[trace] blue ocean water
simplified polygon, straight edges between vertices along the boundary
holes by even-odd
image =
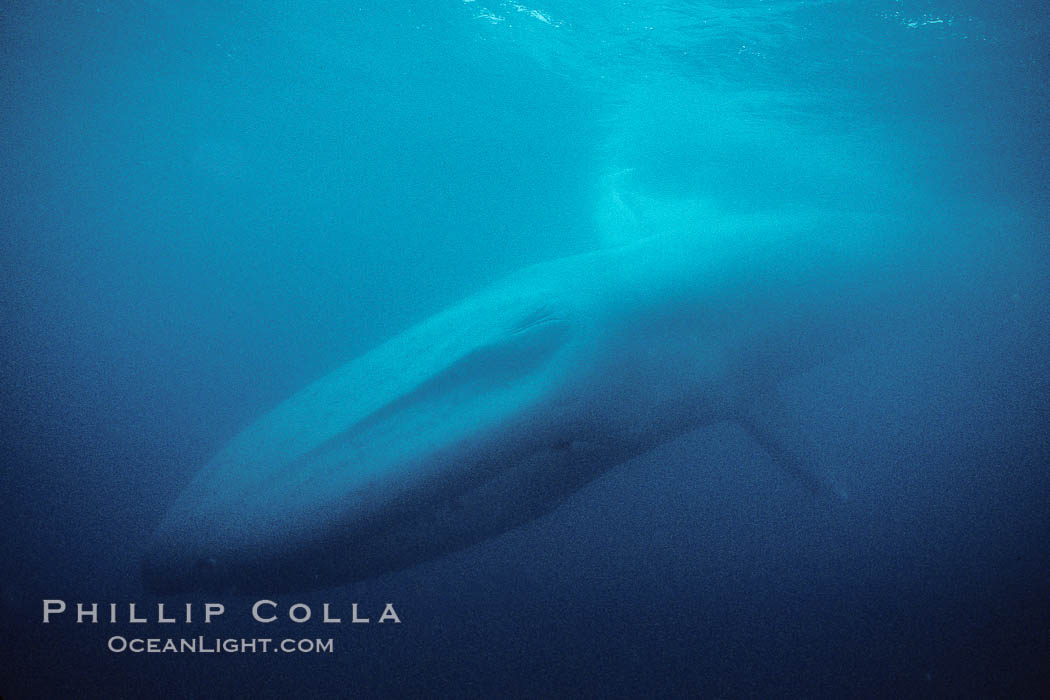
[[[537,695],[773,697],[1034,696],[1050,684],[1050,325],[1048,24],[1043,3],[913,2],[674,2],[525,4],[460,0],[406,4],[133,2],[23,3],[0,10],[0,293],[2,489],[0,692],[3,697]],[[869,212],[901,220],[925,259],[943,261],[938,274],[904,290],[906,322],[780,386],[851,496],[835,508],[811,498],[734,424],[707,426],[608,472],[544,518],[454,555],[344,589],[280,597],[280,604],[358,601],[374,614],[394,600],[402,625],[274,625],[265,634],[335,637],[334,655],[136,655],[106,651],[115,626],[40,622],[41,600],[153,603],[138,575],[148,536],[189,479],[230,437],[280,400],[407,326],[524,265],[620,242],[670,222],[702,222],[710,201],[736,211],[782,211],[801,206]],[[257,636],[262,632],[242,611],[253,599],[228,595],[221,636]]]

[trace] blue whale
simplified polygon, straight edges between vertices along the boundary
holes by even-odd
[[[232,439],[196,476],[166,514],[151,541],[142,566],[146,588],[159,593],[197,591],[277,592],[314,589],[354,582],[401,569],[484,540],[549,512],[569,495],[605,471],[697,427],[717,421],[736,421],[808,490],[835,498],[843,496],[816,459],[789,407],[777,397],[777,381],[821,363],[871,331],[900,281],[891,247],[883,242],[884,223],[848,213],[784,212],[721,218],[700,235],[651,235],[620,246],[530,266],[414,326],[303,389]]]

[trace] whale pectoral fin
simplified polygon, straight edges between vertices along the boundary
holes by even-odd
[[[818,451],[806,435],[795,411],[781,399],[775,388],[770,388],[758,393],[753,400],[738,408],[736,420],[776,462],[815,494],[839,500],[846,500],[845,491],[835,483],[822,465]]]

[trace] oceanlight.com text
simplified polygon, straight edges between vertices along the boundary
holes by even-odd
[[[185,638],[128,638],[119,635],[108,638],[107,647],[113,653],[180,653],[203,654],[225,653],[229,654],[250,653],[333,653],[334,649],[333,639],[288,638],[277,640],[270,638],[222,638],[201,636]]]

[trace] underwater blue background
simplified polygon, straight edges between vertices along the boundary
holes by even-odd
[[[511,695],[697,695],[717,697],[1035,696],[1050,683],[1050,177],[1050,26],[1042,2],[546,2],[529,6],[495,0],[394,3],[26,2],[0,9],[0,438],[3,498],[0,549],[0,693],[3,697]],[[457,554],[344,589],[277,598],[283,603],[396,603],[402,625],[253,625],[245,611],[254,598],[222,597],[229,612],[208,635],[335,637],[335,655],[138,655],[109,653],[104,640],[129,626],[40,624],[40,600],[152,602],[139,583],[140,560],[150,533],[197,469],[228,439],[278,401],[405,327],[526,264],[608,244],[610,181],[626,170],[645,191],[680,200],[711,195],[742,208],[770,209],[799,200],[864,211],[897,206],[916,222],[926,254],[945,259],[944,277],[916,290],[912,323],[781,386],[851,495],[835,508],[812,497],[732,424],[705,427],[607,473],[548,516]],[[758,115],[762,129],[741,126],[739,114]]]

